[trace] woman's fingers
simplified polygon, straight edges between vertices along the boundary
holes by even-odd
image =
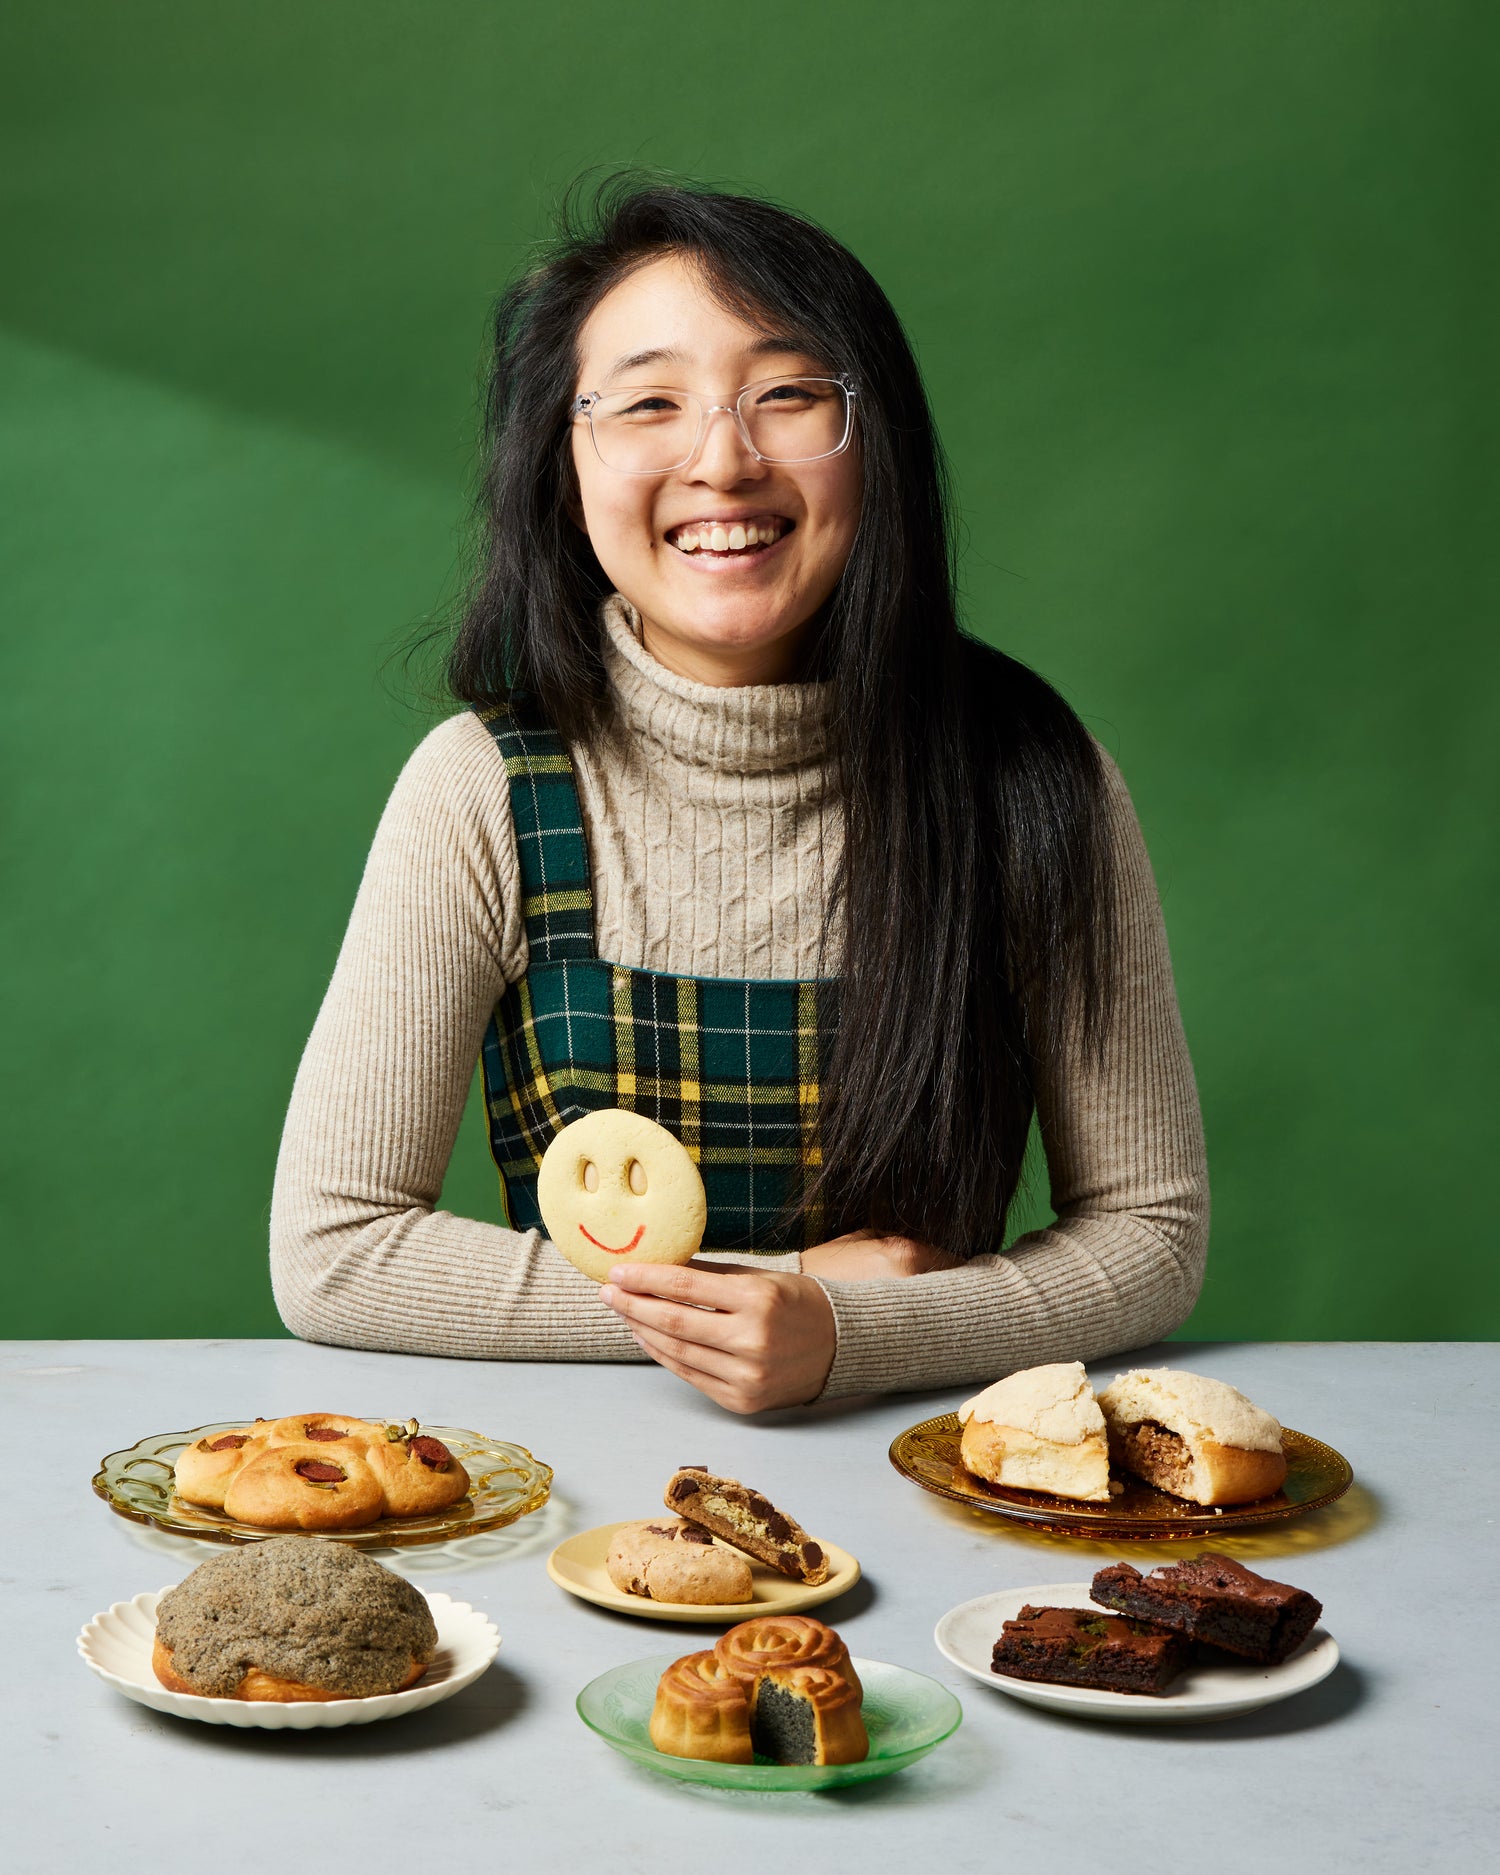
[[[823,1387],[836,1351],[837,1338],[832,1309],[817,1282],[801,1274],[748,1272],[735,1267],[732,1275],[659,1265],[623,1265],[601,1287],[601,1300],[623,1318],[645,1353],[732,1411],[744,1413],[813,1400]]]
[[[741,1325],[735,1312],[710,1309],[645,1293],[634,1292],[612,1284],[606,1286],[602,1299],[627,1321],[631,1328],[650,1329],[663,1339],[719,1349],[729,1353],[740,1338]]]
[[[687,1343],[676,1337],[660,1333],[643,1325],[631,1324],[631,1332],[638,1345],[660,1364],[691,1377],[696,1381],[710,1379],[731,1384],[738,1380],[741,1364],[735,1356],[698,1344]]]
[[[700,1308],[725,1309],[734,1306],[734,1289],[739,1276],[734,1266],[716,1266],[624,1263],[612,1269],[607,1283],[602,1286],[608,1301],[610,1291],[650,1295]]]

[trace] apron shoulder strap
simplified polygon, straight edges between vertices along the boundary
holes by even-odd
[[[522,886],[522,911],[532,964],[594,957],[594,905],[587,849],[573,763],[560,738],[550,729],[522,727],[508,710],[476,711],[496,742],[506,768]]]

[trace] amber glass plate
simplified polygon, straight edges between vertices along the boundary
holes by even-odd
[[[969,1473],[959,1461],[961,1422],[950,1412],[909,1427],[894,1440],[888,1454],[897,1471],[925,1489],[982,1512],[989,1512],[1048,1533],[1093,1538],[1192,1539],[1287,1519],[1330,1504],[1343,1495],[1353,1480],[1352,1468],[1342,1455],[1316,1438],[1283,1427],[1283,1448],[1289,1465],[1284,1487],[1274,1496],[1217,1510],[1178,1499],[1126,1474],[1115,1474],[1125,1490],[1107,1504],[1093,1504],[990,1484]]]
[[[353,1529],[317,1533],[358,1548],[406,1547],[439,1543],[501,1527],[541,1507],[548,1499],[553,1471],[523,1447],[466,1430],[423,1424],[421,1431],[442,1441],[463,1464],[472,1481],[466,1498],[436,1513],[400,1518],[387,1518]],[[173,1469],[178,1452],[197,1439],[246,1425],[246,1419],[148,1436],[131,1448],[106,1455],[92,1481],[93,1490],[119,1515],[175,1535],[228,1544],[246,1544],[289,1532],[239,1522],[211,1509],[187,1504],[173,1493]]]

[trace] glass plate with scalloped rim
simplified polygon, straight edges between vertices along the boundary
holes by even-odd
[[[1059,1683],[1027,1680],[995,1672],[990,1662],[1005,1621],[1015,1619],[1023,1605],[1085,1608],[1096,1614],[1107,1612],[1091,1599],[1091,1583],[1081,1582],[999,1591],[980,1596],[949,1611],[938,1623],[933,1638],[943,1656],[973,1678],[1020,1701],[1078,1717],[1132,1723],[1185,1723],[1226,1719],[1290,1697],[1319,1683],[1336,1669],[1341,1655],[1334,1637],[1319,1625],[1288,1660],[1274,1667],[1236,1659],[1215,1649],[1190,1664],[1162,1695],[1136,1694]]]
[[[1281,1431],[1289,1475],[1276,1495],[1240,1505],[1209,1507],[1173,1497],[1127,1474],[1113,1474],[1125,1488],[1107,1504],[1094,1504],[991,1484],[972,1475],[960,1462],[961,1428],[957,1413],[946,1413],[916,1424],[899,1434],[888,1450],[896,1470],[922,1488],[978,1511],[988,1512],[1050,1534],[1089,1538],[1204,1539],[1239,1529],[1281,1521],[1329,1505],[1345,1493],[1354,1479],[1351,1465],[1340,1453],[1317,1439],[1287,1427]]]
[[[497,1655],[500,1633],[484,1614],[439,1592],[423,1590],[438,1630],[438,1651],[420,1681],[405,1690],[379,1696],[323,1701],[251,1701],[176,1693],[159,1684],[151,1665],[158,1603],[173,1585],[114,1604],[87,1624],[77,1637],[77,1650],[92,1672],[125,1696],[154,1710],[208,1723],[258,1729],[317,1729],[362,1724],[414,1712],[447,1699],[478,1679]]]
[[[747,1766],[678,1757],[658,1751],[649,1738],[649,1725],[659,1678],[679,1655],[663,1654],[626,1663],[599,1676],[580,1692],[575,1705],[585,1724],[613,1748],[640,1765],[677,1780],[739,1790],[813,1792],[887,1776],[906,1768],[952,1735],[963,1719],[958,1697],[935,1680],[905,1668],[862,1658],[852,1659],[863,1688],[862,1712],[869,1739],[869,1755],[859,1762],[839,1765],[782,1765],[761,1759]]]
[[[546,1504],[550,1492],[553,1470],[521,1446],[463,1429],[422,1424],[423,1433],[441,1440],[467,1469],[472,1483],[466,1498],[436,1513],[384,1519],[352,1529],[305,1532],[281,1530],[238,1522],[217,1511],[183,1502],[172,1490],[175,1456],[194,1440],[246,1426],[248,1420],[216,1422],[188,1430],[151,1435],[102,1459],[91,1488],[120,1516],[176,1535],[220,1543],[244,1544],[286,1534],[315,1534],[359,1548],[397,1548],[438,1543],[504,1526]]]

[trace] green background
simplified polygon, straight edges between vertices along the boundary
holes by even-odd
[[[269,1187],[283,1109],[389,784],[440,708],[393,654],[454,592],[464,549],[478,370],[490,300],[540,237],[557,194],[583,166],[637,161],[767,192],[829,225],[879,276],[914,335],[957,475],[970,624],[1056,680],[1124,766],[1156,861],[1207,1121],[1216,1206],[1209,1281],[1187,1331],[1198,1337],[1480,1337],[1499,1329],[1485,1111],[1496,1047],[1490,988],[1496,879],[1486,819],[1495,737],[1494,611],[1478,552],[1496,418],[1486,395],[1491,90],[1481,6],[1341,0],[763,4],[723,16],[650,0],[570,5],[28,1],[11,9],[0,66],[6,777],[4,1217],[14,1250],[5,1311],[12,1334],[250,1335],[280,1332],[264,1264]],[[494,1173],[471,1109],[444,1201],[495,1218]]]

